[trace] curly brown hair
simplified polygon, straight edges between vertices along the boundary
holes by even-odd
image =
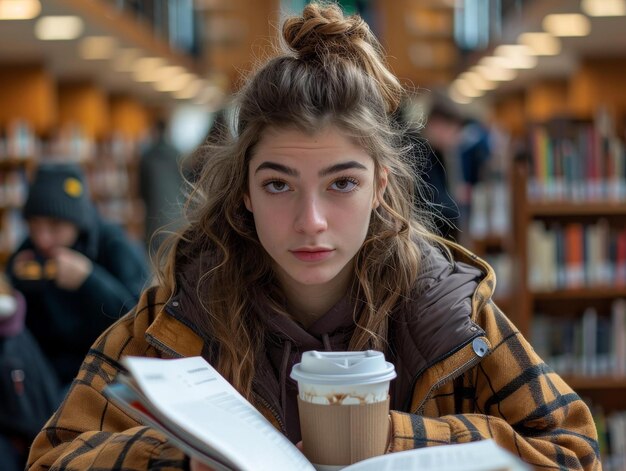
[[[192,320],[216,345],[216,367],[246,398],[251,396],[256,356],[263,350],[264,330],[254,311],[257,300],[286,315],[280,289],[272,271],[271,261],[258,240],[252,216],[245,208],[243,197],[247,191],[249,158],[265,129],[289,127],[313,134],[329,126],[337,127],[369,153],[375,164],[375,181],[380,181],[381,172],[386,170],[388,183],[371,221],[367,237],[355,260],[353,297],[360,300],[354,313],[356,329],[350,344],[351,349],[385,349],[389,315],[401,299],[409,294],[417,277],[420,261],[419,239],[433,239],[428,215],[416,213],[415,176],[408,161],[410,153],[403,145],[402,133],[390,118],[402,99],[405,90],[385,64],[382,48],[365,22],[358,16],[345,16],[335,4],[313,3],[306,6],[301,16],[285,19],[282,29],[283,50],[251,75],[236,99],[235,133],[205,148],[207,162],[189,197],[186,207],[188,226],[172,237],[160,253],[159,281],[173,291],[189,291],[197,304]]]

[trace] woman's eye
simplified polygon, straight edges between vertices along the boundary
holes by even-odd
[[[341,178],[334,181],[331,185],[331,189],[341,192],[349,192],[354,190],[358,186],[358,182],[351,178]]]
[[[278,180],[275,180],[264,183],[263,186],[267,192],[272,193],[281,193],[287,191],[289,191],[289,187],[286,182]]]

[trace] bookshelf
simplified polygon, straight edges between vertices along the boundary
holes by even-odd
[[[624,313],[618,311],[619,300],[626,299],[626,281],[618,273],[626,268],[626,254],[619,250],[620,238],[626,238],[626,199],[624,195],[626,180],[623,167],[605,163],[623,161],[626,155],[621,147],[613,157],[603,152],[601,156],[587,154],[585,145],[578,155],[587,170],[599,161],[603,164],[597,181],[603,182],[599,191],[589,179],[589,173],[582,173],[582,180],[560,181],[561,190],[545,189],[558,178],[559,165],[548,161],[549,173],[545,173],[545,160],[559,158],[549,152],[538,156],[543,147],[530,146],[534,148],[527,159],[517,159],[512,169],[514,220],[514,256],[516,270],[515,321],[539,353],[582,396],[599,405],[605,414],[624,409],[623,396],[626,392],[626,373],[622,364],[624,360],[623,344],[626,333],[623,326]],[[587,123],[582,129],[579,120],[572,120],[572,130],[561,121],[558,130],[567,129],[573,136],[581,129],[589,130]],[[544,235],[550,243],[544,247],[533,231],[538,225],[545,228]],[[601,256],[594,259],[593,239],[600,236]],[[549,131],[550,149],[559,148],[559,137]],[[580,271],[579,278],[570,276],[573,271]],[[612,190],[608,182],[617,182]],[[601,143],[603,136],[594,136]],[[556,355],[559,348],[565,349]]]
[[[21,208],[25,200],[26,192],[26,183],[36,164],[35,158],[31,156],[10,156],[0,150],[0,266],[4,266],[14,247],[23,236],[25,232],[25,226],[21,220]]]
[[[596,424],[604,470],[622,469],[626,460],[624,453],[626,422],[624,396],[626,388],[626,171],[624,164],[626,157],[623,145],[601,145],[584,148],[576,157],[587,171],[580,173],[580,179],[566,181],[573,173],[559,175],[558,155],[536,145],[528,158],[515,161],[512,169],[513,235],[513,257],[515,269],[514,320],[538,353],[590,406]],[[567,256],[567,227],[575,229],[578,253],[572,257]],[[546,228],[547,251],[541,249],[541,239],[530,235],[538,223]],[[573,269],[583,275],[576,280],[568,279],[568,271]],[[556,258],[558,267],[551,267],[544,260]],[[558,140],[549,135],[552,149],[558,148]],[[596,142],[607,144],[607,136],[596,137]],[[547,180],[552,187],[549,191],[541,191]],[[537,283],[537,265],[540,275],[544,275],[543,282]],[[558,262],[565,265],[559,278]],[[555,274],[546,284],[546,272]],[[596,182],[589,182],[590,174],[596,178]],[[575,127],[580,126],[580,120],[573,120]],[[547,166],[541,159],[553,160]],[[556,132],[564,130],[562,121]],[[600,250],[593,240],[601,242]],[[613,155],[608,155],[607,149],[612,149]],[[594,271],[591,266],[602,267]]]

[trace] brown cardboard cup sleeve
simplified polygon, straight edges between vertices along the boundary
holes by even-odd
[[[298,396],[298,403],[304,454],[313,463],[321,465],[348,465],[367,458],[384,454],[387,445],[389,424],[389,399],[375,403],[355,405],[333,405],[317,404],[304,401]]]

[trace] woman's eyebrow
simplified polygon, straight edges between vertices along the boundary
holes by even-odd
[[[323,169],[318,172],[318,175],[322,177],[334,173],[339,172],[350,169],[355,169],[368,170],[366,166],[356,161],[349,161],[347,162],[339,163],[328,167]]]
[[[367,166],[355,161],[349,161],[332,165],[321,170],[317,173],[321,177],[326,176],[330,174],[340,172],[349,169],[354,169],[367,170]],[[298,177],[300,173],[298,170],[279,163],[269,161],[265,161],[258,166],[255,171],[255,174],[264,169],[274,170],[290,176]]]
[[[277,171],[283,173],[287,174],[287,175],[296,177],[299,176],[299,172],[295,169],[281,164],[269,161],[265,161],[258,166],[255,171],[255,174],[264,169],[268,169]]]

